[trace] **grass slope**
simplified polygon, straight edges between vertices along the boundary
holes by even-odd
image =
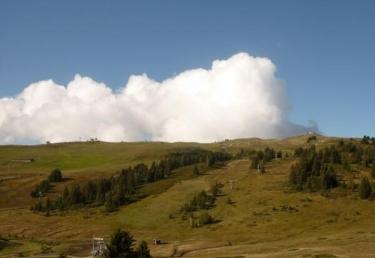
[[[89,178],[113,173],[122,167],[143,161],[148,162],[160,158],[169,151],[177,148],[196,147],[234,151],[244,148],[263,148],[267,146],[286,151],[290,151],[299,146],[306,146],[307,135],[283,140],[272,140],[244,139],[212,144],[121,143],[117,144],[101,143],[81,143],[23,147],[10,146],[0,147],[0,178],[4,178],[0,185],[0,235],[11,239],[12,244],[0,250],[0,257],[22,253],[26,255],[45,253],[58,254],[62,252],[79,256],[89,256],[90,239],[93,235],[108,238],[115,228],[119,227],[129,230],[138,239],[149,241],[153,256],[159,257],[179,256],[194,257],[371,257],[375,250],[375,226],[373,222],[375,206],[372,202],[358,200],[356,194],[327,198],[317,193],[303,193],[290,191],[286,184],[290,165],[294,162],[293,158],[273,161],[267,164],[267,174],[259,175],[256,170],[249,170],[249,160],[236,160],[221,168],[213,170],[200,169],[205,173],[200,176],[193,176],[191,167],[182,168],[170,178],[147,185],[141,191],[149,197],[123,207],[117,213],[105,214],[102,207],[73,210],[58,216],[48,217],[30,212],[28,206],[33,201],[29,196],[29,189],[48,172],[58,166],[72,179],[62,184],[82,181]],[[214,207],[208,211],[218,221],[214,224],[199,228],[190,228],[188,220],[182,220],[179,211],[183,203],[200,190],[209,189],[216,181],[223,184],[223,195],[218,197]],[[7,167],[10,160],[31,157],[37,160],[32,164],[14,164],[11,172]],[[334,143],[337,139],[319,137],[318,146]],[[154,246],[150,242],[155,238],[162,239],[165,244]],[[229,196],[233,203],[227,202]],[[62,190],[60,185],[55,191]]]

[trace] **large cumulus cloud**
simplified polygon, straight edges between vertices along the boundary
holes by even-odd
[[[212,63],[211,69],[195,69],[182,72],[176,76],[160,82],[151,79],[145,74],[131,76],[126,86],[115,92],[104,84],[97,82],[90,78],[78,75],[66,86],[56,84],[51,80],[41,81],[27,86],[18,96],[9,98],[0,98],[0,143],[23,143],[73,141],[95,138],[105,141],[137,141],[141,140],[174,141],[196,141],[207,142],[233,138],[253,137],[274,138],[303,133],[314,129],[295,124],[289,121],[288,116],[289,108],[284,84],[275,76],[276,66],[267,58],[253,57],[246,53],[239,53],[226,60],[217,60]]]

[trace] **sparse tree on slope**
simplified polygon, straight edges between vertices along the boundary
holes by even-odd
[[[375,178],[375,164],[373,164],[372,167],[371,174],[372,178]]]
[[[54,169],[50,174],[48,178],[50,182],[61,182],[63,178],[61,170],[57,169]]]
[[[199,225],[202,226],[213,223],[214,221],[214,220],[212,216],[207,213],[209,212],[204,211],[200,214],[199,219]]]
[[[109,243],[108,243],[106,247],[107,247],[104,253],[104,257],[109,258],[131,258],[135,257],[135,253],[132,247],[134,241],[133,237],[127,232],[119,229],[111,236],[111,239]]]
[[[196,164],[194,167],[193,174],[196,175],[200,175],[200,174],[199,170]]]
[[[362,178],[359,188],[359,195],[361,199],[368,199],[370,197],[371,193],[371,186],[369,180],[365,177],[366,178]]]
[[[150,255],[150,251],[149,251],[147,243],[145,241],[141,241],[137,248],[137,257],[140,258],[151,258],[152,256]]]

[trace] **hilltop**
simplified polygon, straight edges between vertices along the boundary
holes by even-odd
[[[86,256],[90,255],[90,240],[93,235],[108,239],[111,233],[119,227],[128,230],[139,240],[146,240],[154,257],[186,256],[195,257],[369,257],[374,253],[375,227],[372,222],[375,206],[371,200],[361,200],[358,194],[361,178],[366,177],[372,181],[371,172],[374,145],[371,141],[365,142],[358,139],[344,139],[314,135],[304,135],[278,140],[244,139],[228,140],[211,144],[146,142],[132,143],[83,142],[39,145],[35,146],[0,146],[0,240],[0,256],[11,256],[15,254],[55,257],[60,254]],[[110,211],[106,210],[106,205],[95,202],[88,204],[81,203],[61,209],[37,212],[29,209],[41,199],[43,206],[47,199],[54,200],[63,195],[65,189],[97,180],[121,178],[120,171],[142,163],[150,168],[154,162],[158,164],[177,153],[195,159],[171,170],[170,174],[137,185],[129,201]],[[350,171],[344,169],[344,162],[323,162],[323,166],[332,163],[338,185],[333,185],[326,189],[307,188],[305,182],[300,189],[291,185],[290,179],[291,167],[297,165],[309,155],[319,156],[319,151],[332,148],[350,163]],[[64,179],[60,182],[50,182],[50,188],[41,198],[33,198],[30,194],[38,183],[47,179],[53,169],[61,169]],[[205,158],[215,153],[229,153],[232,159],[209,164]],[[192,200],[202,191],[208,194],[209,207],[200,208]],[[360,163],[353,159],[359,151],[349,153],[339,146],[353,146],[362,151]],[[211,223],[202,226],[200,218],[205,211],[214,219]],[[160,239],[163,244],[153,246],[152,239]],[[265,155],[254,165],[260,151]],[[299,154],[301,149],[308,154]],[[273,153],[268,159],[266,153]],[[200,171],[196,174],[195,167]]]

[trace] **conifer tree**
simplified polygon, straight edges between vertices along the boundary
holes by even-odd
[[[63,178],[61,170],[57,169],[54,169],[50,174],[48,178],[50,182],[61,182]]]
[[[373,164],[372,167],[371,174],[372,178],[375,178],[375,164]]]
[[[150,252],[148,248],[147,242],[143,241],[141,241],[138,246],[137,249],[137,257],[140,258],[151,258]]]
[[[370,183],[368,179],[368,178],[364,177],[366,178],[362,178],[359,188],[359,197],[362,199],[368,199],[370,197],[371,193],[372,192]]]
[[[201,226],[213,223],[214,221],[213,217],[212,216],[207,213],[209,212],[204,211],[200,214],[199,219],[199,225]]]
[[[195,165],[193,170],[193,174],[196,175],[200,175],[199,169],[198,169],[197,165]]]
[[[104,252],[104,257],[109,258],[132,258],[136,255],[132,247],[134,242],[134,238],[127,232],[119,229],[111,236],[110,242],[105,246],[107,247],[105,251]]]
[[[259,159],[256,157],[252,159],[251,166],[252,169],[257,169],[259,164]]]

